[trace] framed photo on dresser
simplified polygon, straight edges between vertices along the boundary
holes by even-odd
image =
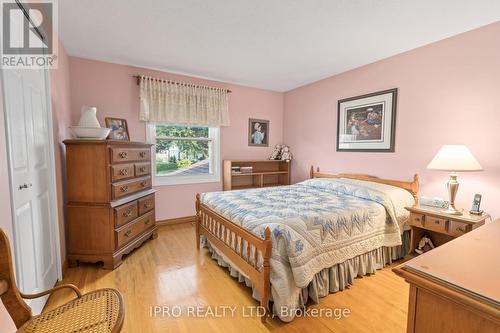
[[[126,119],[107,117],[105,119],[106,127],[111,129],[111,131],[108,137],[109,139],[113,140],[117,140],[130,141],[130,139],[127,122]]]
[[[338,101],[337,134],[337,143],[336,150],[340,152],[344,151],[349,152],[394,152],[396,114],[397,88],[344,99]]]

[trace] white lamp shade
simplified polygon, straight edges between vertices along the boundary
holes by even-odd
[[[478,171],[483,170],[481,166],[466,146],[462,145],[445,145],[441,147],[441,148],[428,165],[427,168],[430,169],[440,170],[455,171]]]

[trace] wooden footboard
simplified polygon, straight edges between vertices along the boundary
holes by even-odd
[[[249,278],[257,289],[260,296],[260,305],[269,311],[270,281],[270,272],[269,261],[271,254],[272,245],[270,236],[271,232],[269,228],[265,229],[264,240],[213,211],[208,207],[201,203],[199,193],[196,198],[196,245],[198,250],[200,247],[200,235],[204,235],[212,245],[216,247],[223,254],[235,265],[238,270]],[[263,264],[260,269],[258,263],[259,253],[261,256]],[[263,315],[262,320],[266,319]]]

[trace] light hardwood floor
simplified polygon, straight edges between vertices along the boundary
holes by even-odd
[[[311,304],[315,308],[348,308],[352,314],[348,317],[340,319],[326,318],[296,318],[292,323],[283,323],[277,318],[269,320],[263,325],[258,317],[243,317],[242,310],[259,304],[251,298],[251,290],[230,277],[227,270],[218,266],[205,249],[196,251],[194,225],[188,224],[160,227],[158,239],[146,242],[143,246],[124,258],[123,264],[114,271],[104,270],[94,265],[87,264],[66,270],[64,283],[73,283],[84,291],[107,287],[112,287],[122,291],[125,301],[126,312],[123,332],[294,332],[405,332],[409,288],[407,284],[390,270],[395,264],[379,271],[374,275],[356,279],[353,288],[323,298],[319,305]],[[173,306],[178,305],[185,308],[192,306],[238,306],[235,317],[228,316],[224,318],[196,318],[185,316],[177,318],[166,316],[151,316],[151,306]],[[51,309],[74,297],[68,292],[59,292],[49,300],[46,309]]]

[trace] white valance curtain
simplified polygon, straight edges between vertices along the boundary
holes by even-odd
[[[139,80],[140,92],[140,120],[170,124],[196,125],[214,127],[229,126],[228,93],[227,89],[157,79],[146,76],[140,76]]]

